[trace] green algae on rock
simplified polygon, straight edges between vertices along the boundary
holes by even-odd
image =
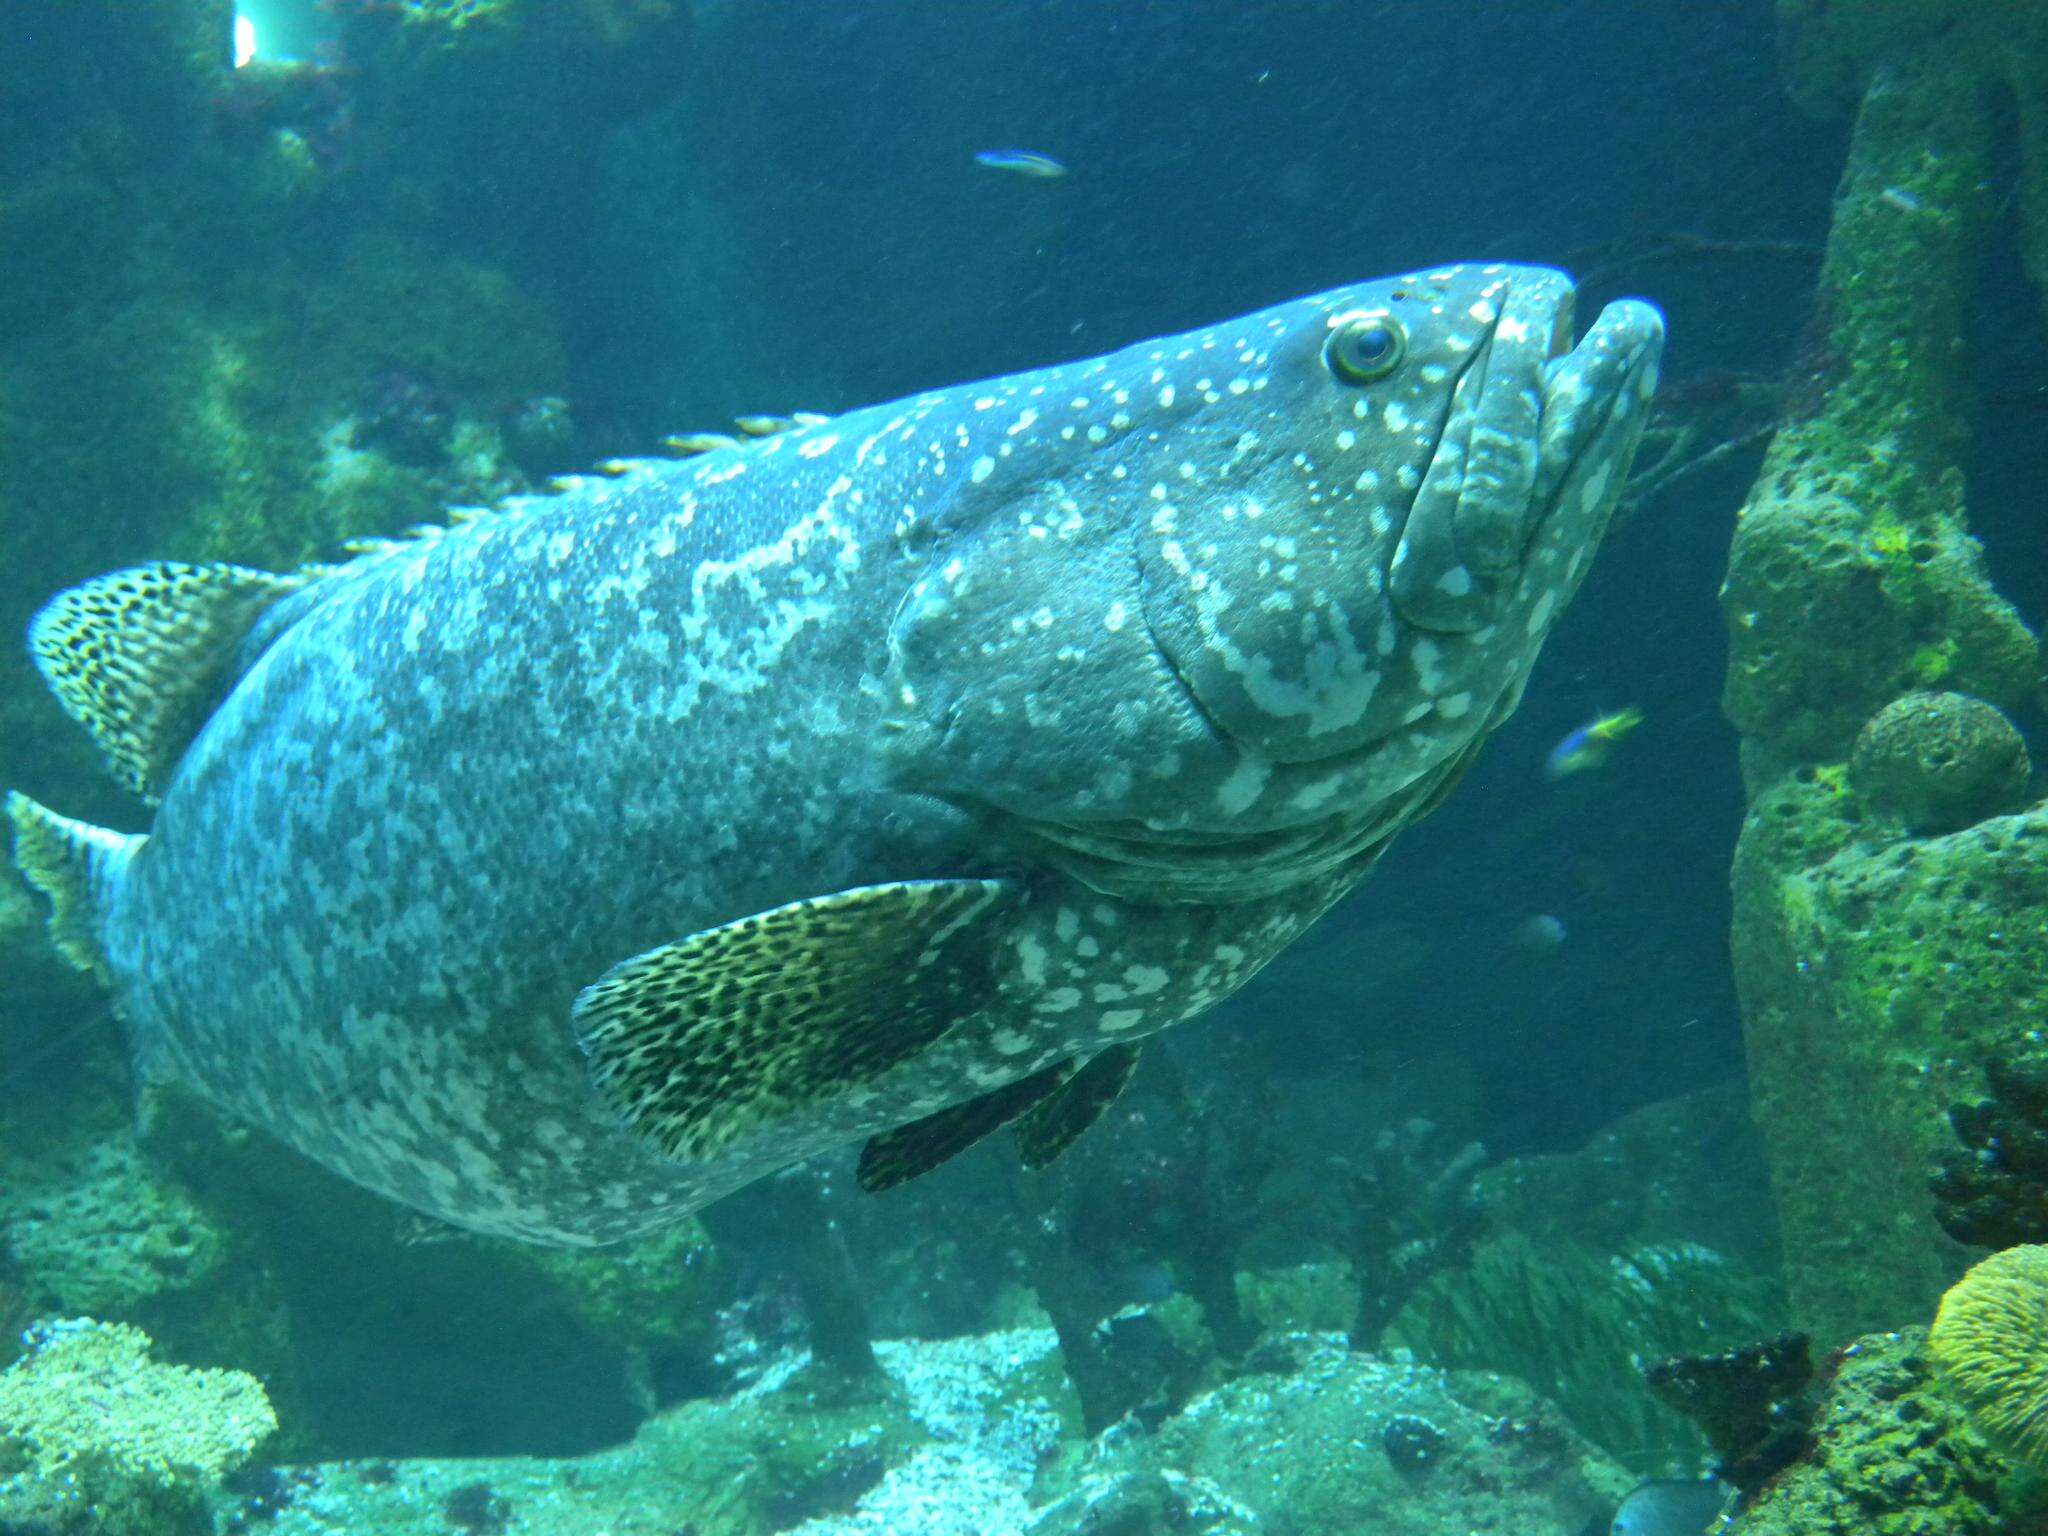
[[[1779,7],[1786,68],[1809,105],[1861,104],[1833,218],[1814,319],[1777,434],[1735,532],[1723,596],[1732,649],[1723,705],[1740,732],[1750,806],[1735,856],[1733,948],[1757,1122],[1769,1147],[1795,1322],[1826,1344],[1927,1312],[1962,1258],[1935,1225],[1926,1180],[1945,1138],[1944,1107],[1977,1086],[1983,1061],[2017,1050],[2044,993],[2041,904],[2048,881],[2038,812],[1976,821],[2021,799],[2022,758],[1973,708],[1941,706],[1977,740],[1967,770],[1911,743],[1929,708],[1899,699],[1940,689],[2007,710],[2029,702],[2042,678],[2038,641],[1988,579],[1964,520],[1972,383],[1963,332],[1995,218],[2006,107],[2048,73],[2048,28],[2021,10],[1930,3],[1847,8],[1789,1]],[[2029,205],[2040,195],[2040,164],[2030,160],[2018,173]],[[1981,788],[1949,798],[1947,780],[1981,776]],[[1947,835],[1921,842],[1899,836],[1902,826]]]
[[[1992,819],[1942,837],[1913,840],[1866,839],[1841,788],[1818,780],[1788,783],[1758,799],[1736,861],[1734,945],[1756,1115],[1769,1144],[1795,1320],[1826,1345],[1893,1318],[1926,1314],[1962,1266],[1963,1251],[1940,1231],[1927,1181],[1950,1142],[1947,1106],[1977,1096],[1985,1062],[2026,1053],[2048,1000],[2048,808]]]
[[[1853,1532],[1860,1536],[2009,1536],[2025,1527],[2010,1522],[2030,1510],[2020,1507],[2025,1495],[2009,1481],[2013,1469],[1984,1443],[1958,1408],[1935,1386],[1923,1348],[1923,1331],[1865,1336],[1841,1352],[1838,1369],[1814,1418],[1815,1449],[1773,1482],[1735,1519],[1729,1536],[1816,1536],[1820,1533]]]
[[[1868,717],[1902,691],[1939,685],[2012,706],[2028,698],[2040,680],[2036,640],[1983,576],[1980,551],[1965,529],[1962,459],[1969,442],[1967,352],[1959,341],[1991,212],[1994,92],[1967,58],[1931,48],[1880,68],[1864,101],[1838,197],[1803,374],[1735,532],[1723,595],[1732,646],[1724,706],[1742,734],[1753,789],[1789,762],[1840,760]]]
[[[0,1376],[0,1520],[70,1536],[195,1536],[211,1530],[206,1497],[276,1430],[276,1418],[258,1381],[240,1371],[200,1370],[152,1362],[149,1337],[133,1327],[79,1319],[38,1324],[30,1333],[30,1353]]]

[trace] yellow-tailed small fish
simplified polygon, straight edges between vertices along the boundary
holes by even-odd
[[[1545,760],[1544,773],[1549,780],[1558,780],[1581,772],[1604,767],[1615,747],[1643,722],[1644,716],[1640,709],[1630,707],[1601,717],[1570,732],[1553,747]]]
[[[1057,159],[1041,152],[1017,149],[991,149],[977,152],[974,158],[979,165],[1029,179],[1048,180],[1063,178],[1068,174],[1068,167]]]

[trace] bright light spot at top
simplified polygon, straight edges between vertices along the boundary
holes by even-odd
[[[233,36],[234,68],[244,67],[255,58],[257,51],[257,40],[254,22],[247,15],[237,13],[234,19]]]

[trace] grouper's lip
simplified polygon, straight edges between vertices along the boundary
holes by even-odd
[[[1411,629],[1449,636],[1468,634],[1493,624],[1510,596],[1539,518],[1537,487],[1542,464],[1537,452],[1542,417],[1552,407],[1551,382],[1570,355],[1576,291],[1566,274],[1549,269],[1523,269],[1489,294],[1485,333],[1455,380],[1387,569],[1387,592],[1394,611]]]

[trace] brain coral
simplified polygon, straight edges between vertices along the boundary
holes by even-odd
[[[1948,832],[2014,809],[2025,799],[2031,769],[2022,737],[2000,711],[1981,700],[1963,694],[1922,692],[1905,695],[1878,712],[1859,733],[1849,764],[1850,781],[1879,808],[1900,818],[1916,834]]]
[[[2028,1245],[2003,1250],[1975,1266],[1944,1296],[1928,1341],[1928,1353],[1949,1390],[1967,1407],[1973,1423],[1997,1448],[2035,1468],[2048,1469],[2048,1246]]]

